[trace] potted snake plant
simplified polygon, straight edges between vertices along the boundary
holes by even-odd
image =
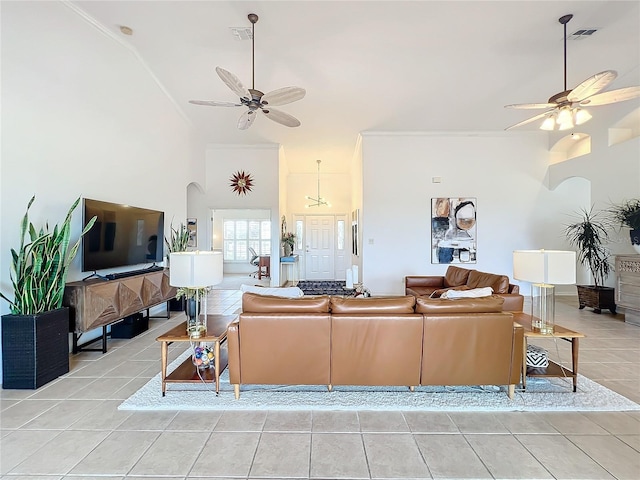
[[[49,230],[48,224],[37,230],[28,218],[29,210],[35,199],[34,195],[29,202],[20,228],[20,246],[18,250],[11,249],[12,259],[10,274],[14,297],[13,301],[0,292],[0,297],[9,302],[11,314],[2,315],[2,345],[3,389],[35,389],[64,374],[69,372],[69,309],[62,306],[64,290],[69,266],[77,253],[81,237],[88,232],[95,222],[95,217],[90,220],[84,228],[77,242],[70,246],[71,216],[79,203],[80,197],[71,206],[62,225]]]
[[[609,231],[611,227],[611,221],[601,212],[595,212],[592,207],[590,210],[582,209],[575,222],[565,226],[565,234],[570,244],[577,249],[577,260],[584,266],[589,268],[595,285],[577,285],[579,304],[580,310],[587,306],[593,308],[595,313],[601,313],[601,309],[608,309],[615,315],[616,307],[614,293],[614,288],[603,286],[612,269],[610,258],[611,254],[606,245],[609,241]]]
[[[169,265],[170,253],[181,252],[187,251],[189,239],[189,230],[182,222],[178,228],[174,228],[171,223],[170,228],[171,232],[169,238],[165,237],[165,243],[167,248],[166,261],[168,267]],[[183,294],[177,296],[173,299],[169,301],[169,307],[170,311],[186,311],[188,304],[185,300],[190,297]]]

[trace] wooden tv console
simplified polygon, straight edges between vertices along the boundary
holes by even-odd
[[[102,352],[106,353],[107,326],[135,313],[147,310],[154,306],[167,302],[175,297],[177,288],[169,286],[169,270],[165,269],[117,279],[107,280],[98,278],[68,283],[65,287],[63,305],[70,307],[70,330],[73,334],[73,353],[77,353],[86,345],[100,339],[95,339],[82,344],[78,344],[79,337],[84,333],[102,326]]]

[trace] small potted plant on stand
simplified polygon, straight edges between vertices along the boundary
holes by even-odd
[[[296,235],[292,232],[285,232],[282,236],[281,240],[284,250],[284,257],[288,257],[292,255],[296,239]]]
[[[599,212],[594,212],[592,207],[591,211],[582,210],[577,222],[567,225],[565,229],[565,234],[570,244],[576,248],[578,261],[590,270],[595,285],[577,285],[580,310],[587,306],[593,308],[595,313],[601,313],[601,309],[608,309],[615,315],[616,309],[614,294],[614,288],[603,286],[612,269],[609,259],[611,254],[609,250],[605,245],[610,240],[608,231],[611,226],[610,222]]]
[[[167,266],[170,267],[169,258],[170,260],[170,253],[175,252],[182,252],[187,251],[189,238],[189,232],[186,226],[182,222],[177,230],[171,223],[170,229],[171,231],[170,238],[165,237],[165,243],[167,247],[166,262]],[[170,311],[186,311],[185,299],[188,298],[184,293],[180,296],[176,295],[175,299],[169,300],[169,305]]]
[[[0,297],[9,302],[12,314],[2,315],[2,349],[3,389],[35,389],[64,374],[69,372],[69,309],[62,306],[65,285],[69,266],[78,251],[80,239],[70,248],[71,217],[80,200],[76,200],[69,210],[61,227],[56,224],[51,232],[47,225],[38,231],[28,219],[29,209],[35,199],[35,195],[29,202],[21,224],[21,242],[18,251],[11,249],[12,259],[10,277],[14,292],[13,302],[0,292]],[[90,230],[97,218],[93,217],[82,230],[80,238]]]
[[[640,253],[640,199],[631,199],[620,204],[614,205],[608,210],[612,217],[614,222],[619,223],[620,227],[626,227],[630,228],[630,236],[631,244],[637,253]]]

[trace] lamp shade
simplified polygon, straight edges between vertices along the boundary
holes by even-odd
[[[223,279],[223,256],[221,252],[201,251],[195,251],[193,252],[182,252],[170,253],[170,285],[177,287],[202,288],[221,283]]]
[[[572,251],[544,250],[517,250],[513,252],[513,266],[514,278],[518,280],[534,283],[555,284],[574,284],[576,280],[576,253]]]

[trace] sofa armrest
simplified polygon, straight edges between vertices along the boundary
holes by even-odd
[[[514,284],[509,284],[508,291],[508,293],[513,294],[519,294],[519,286]]]
[[[510,294],[496,294],[504,298],[504,303],[502,309],[503,311],[516,312],[523,312],[524,298],[522,295],[516,293],[514,294],[508,293]]]
[[[405,295],[412,295],[417,297],[425,295],[429,295],[434,291],[444,287],[444,276],[405,276]]]
[[[237,319],[228,326],[227,331],[228,360],[229,378],[229,384],[240,384],[240,360],[239,337],[239,320]]]

